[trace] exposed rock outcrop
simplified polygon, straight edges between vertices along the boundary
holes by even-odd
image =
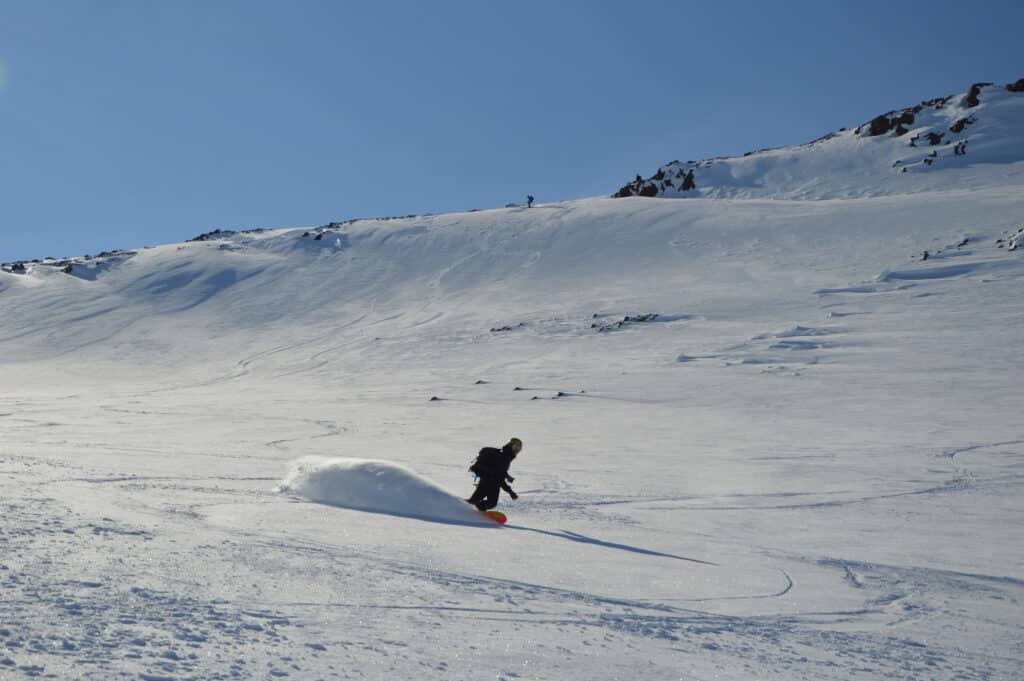
[[[972,85],[969,91],[963,100],[964,106],[971,108],[978,106],[980,102],[978,97],[981,92],[981,88],[992,85],[990,82],[985,82],[981,83],[976,83]]]
[[[897,136],[904,134],[909,130],[904,126],[914,125],[915,114],[922,110],[920,106],[910,109],[879,115],[873,119],[865,126],[858,127],[858,134],[865,136],[879,136],[895,129]]]
[[[680,166],[679,161],[674,161],[657,171],[653,176],[645,180],[638,174],[632,182],[620,188],[612,197],[619,198],[632,196],[655,197],[668,189],[675,189],[676,185],[673,179],[681,181],[679,191],[684,192],[696,189],[696,183],[694,177],[694,169],[684,170]]]

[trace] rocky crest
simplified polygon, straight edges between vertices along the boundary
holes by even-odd
[[[806,158],[796,158],[797,154],[812,148],[816,149],[845,140],[850,143],[855,140],[905,138],[904,147],[924,147],[932,150],[921,154],[895,152],[871,172],[878,174],[887,170],[906,174],[908,168],[929,169],[942,155],[956,157],[968,155],[968,128],[979,121],[974,110],[988,98],[998,98],[1000,93],[1024,93],[1024,78],[1001,87],[985,82],[972,84],[966,93],[927,100],[914,106],[883,113],[852,129],[842,128],[801,146],[776,149],[763,149],[732,158],[719,157],[700,161],[673,161],[662,166],[650,177],[644,178],[639,174],[613,194],[613,198],[636,196],[647,197],[679,197],[709,195],[704,190],[721,193],[727,183],[746,189],[756,189],[768,184],[768,180],[756,177],[758,173],[767,174],[768,164],[788,151],[794,153],[787,161],[793,164]],[[863,153],[864,147],[848,144],[848,153]],[[800,179],[791,175],[785,177],[795,186]],[[740,177],[746,184],[733,182]]]

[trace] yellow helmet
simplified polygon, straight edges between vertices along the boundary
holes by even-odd
[[[509,446],[518,454],[521,450],[523,445],[522,441],[518,438],[512,437],[508,443],[508,447]]]

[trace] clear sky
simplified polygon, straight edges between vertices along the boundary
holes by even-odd
[[[4,0],[0,5],[0,261],[74,255],[179,241],[208,230],[315,225],[348,218],[498,207],[533,194],[541,202],[610,194],[638,173],[649,175],[663,162],[736,154],[759,148],[800,143],[891,109],[964,90],[974,81],[1010,82],[1024,76],[1024,3],[991,1],[697,2],[650,0],[635,3],[564,0],[546,2],[282,1]]]

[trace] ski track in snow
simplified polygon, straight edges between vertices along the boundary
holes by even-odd
[[[253,532],[192,547],[191,554],[230,565],[285,561],[326,576],[344,564],[345,580],[369,572],[374,583],[423,584],[403,591],[423,597],[423,602],[302,601],[204,598],[198,585],[187,579],[155,588],[143,577],[137,584],[119,579],[118,574],[146,574],[123,564],[150,550],[146,545],[160,540],[159,532],[104,517],[97,521],[81,519],[41,491],[55,484],[115,485],[126,491],[177,490],[199,498],[249,492],[220,487],[216,483],[268,483],[268,478],[127,478],[67,477],[67,465],[25,457],[3,457],[4,470],[21,472],[20,478],[42,486],[33,494],[31,484],[14,502],[5,489],[3,549],[8,558],[0,567],[5,595],[5,626],[0,631],[7,653],[2,664],[28,678],[71,663],[89,670],[85,679],[128,673],[143,678],[186,678],[202,670],[203,678],[303,677],[311,673],[344,679],[339,650],[363,662],[375,656],[403,659],[402,649],[357,638],[341,644],[303,636],[308,623],[369,616],[373,611],[397,611],[401,617],[425,614],[439,622],[465,621],[467,626],[490,626],[528,636],[536,629],[572,633],[587,647],[635,641],[663,641],[673,649],[698,649],[710,657],[740,655],[777,674],[826,675],[841,670],[881,676],[920,675],[956,670],[959,678],[999,678],[998,659],[900,636],[847,630],[845,625],[873,619],[891,627],[962,611],[965,603],[985,599],[1007,604],[989,627],[1011,620],[1024,594],[1024,579],[883,565],[843,559],[810,560],[864,593],[862,608],[751,616],[726,615],[664,602],[606,596],[534,583],[438,569],[328,544],[291,539],[269,540]],[[782,570],[783,588],[771,594],[684,600],[713,603],[719,600],[779,599],[801,586],[790,574]],[[636,549],[567,533],[568,537],[616,550]],[[48,568],[42,572],[16,558],[25,554]],[[675,556],[641,550],[641,554],[671,558]],[[1004,663],[1016,663],[1012,653]]]

